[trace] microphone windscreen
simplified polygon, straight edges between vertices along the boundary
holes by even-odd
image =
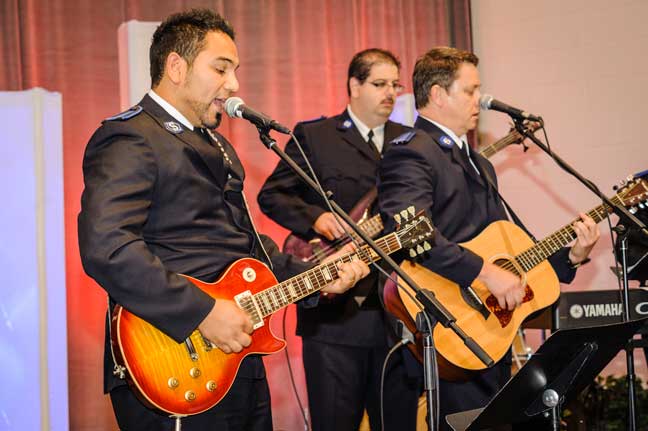
[[[491,104],[493,100],[494,99],[492,95],[487,94],[483,94],[480,98],[480,105],[481,109],[485,110],[489,110],[491,108]]]
[[[244,101],[238,97],[229,97],[225,102],[224,107],[225,111],[229,117],[234,118],[241,118],[241,114],[239,110],[240,106],[244,105]]]

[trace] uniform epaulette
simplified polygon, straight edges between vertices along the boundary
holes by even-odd
[[[396,145],[406,144],[410,142],[414,137],[416,134],[416,130],[411,130],[409,131],[404,133],[399,136],[391,141],[391,144]]]
[[[308,120],[301,121],[302,124],[308,124],[318,122],[323,120],[327,118],[326,116],[322,115],[322,116]]]
[[[111,121],[120,120],[122,121],[127,120],[134,117],[140,113],[143,109],[140,105],[135,105],[127,110],[116,115],[109,117],[102,121]]]

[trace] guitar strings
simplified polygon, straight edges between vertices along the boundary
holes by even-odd
[[[250,314],[256,312],[255,303],[256,303],[263,318],[289,305],[295,301],[319,290],[325,286],[330,282],[322,273],[321,265],[296,276],[254,294],[251,301],[241,307]],[[339,278],[338,271],[336,264],[343,262],[350,262],[354,255],[357,256],[366,263],[370,263],[378,259],[378,256],[374,259],[368,246],[364,245],[357,250],[346,254],[334,261],[325,264],[329,273],[333,276],[333,280]],[[397,238],[408,233],[418,225],[414,224],[399,231],[385,236],[378,240],[381,249],[387,249],[388,253],[401,247]],[[281,289],[290,284],[296,285],[298,290],[296,299],[290,292],[286,292],[278,297],[274,295],[276,289]],[[302,281],[306,278],[317,283],[317,287],[309,289],[305,282]],[[267,296],[269,301],[270,311],[266,308],[263,301],[259,300],[262,294]],[[290,301],[286,296],[290,296]]]
[[[311,256],[306,259],[307,262],[321,262],[322,259],[332,254],[340,248],[348,244],[352,239],[347,236],[345,236],[335,240],[325,247],[316,252]],[[364,232],[368,234],[368,230],[373,226],[369,226],[377,224],[372,221],[373,217],[360,224],[360,227]],[[353,236],[353,240],[364,244],[364,241],[354,232],[349,233]]]

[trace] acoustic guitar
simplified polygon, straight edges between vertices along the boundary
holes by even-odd
[[[345,237],[334,241],[330,241],[319,235],[309,240],[291,232],[285,239],[282,250],[307,262],[319,263],[328,256],[334,253],[350,240]],[[359,200],[349,214],[352,219],[357,222],[360,228],[371,238],[377,237],[383,230],[383,224],[379,214],[370,217],[369,210],[375,201],[377,194],[377,188],[373,188]],[[516,129],[512,128],[508,134],[494,143],[479,149],[479,153],[484,157],[489,158],[498,152],[511,145],[522,144],[526,137],[520,134]],[[528,132],[535,133],[540,127],[540,123],[526,121],[525,127]],[[362,239],[353,232],[350,232],[356,242],[362,243]]]
[[[265,264],[252,258],[243,258],[232,263],[217,281],[209,283],[185,276],[191,282],[217,300],[221,299],[232,300],[251,317],[254,330],[251,344],[238,353],[225,353],[214,346],[196,330],[182,343],[178,343],[144,320],[119,305],[113,310],[111,325],[111,341],[117,365],[116,374],[126,379],[140,399],[148,406],[173,416],[184,416],[200,413],[216,405],[228,392],[235,378],[242,360],[251,354],[271,354],[282,350],[286,345],[285,341],[274,336],[270,329],[269,320],[273,313],[319,290],[338,278],[338,264],[358,259],[368,263],[378,260],[379,256],[366,245],[335,260],[315,267],[280,284]],[[408,247],[415,253],[419,250],[430,249],[434,231],[429,220],[421,215],[415,215],[412,207],[406,211],[408,217],[397,231],[376,241],[381,250],[389,254]]]
[[[519,226],[507,221],[498,221],[491,224],[475,238],[460,245],[482,257],[486,261],[497,265],[521,277],[525,286],[525,296],[522,305],[512,311],[502,309],[495,298],[480,281],[475,280],[471,286],[461,286],[412,261],[404,261],[401,267],[418,285],[433,292],[437,298],[457,319],[456,323],[467,335],[475,340],[496,362],[506,354],[521,324],[529,315],[554,303],[559,298],[560,290],[558,277],[547,259],[577,237],[572,226],[575,220],[536,244]],[[463,343],[451,329],[436,324],[433,335],[439,358],[440,376],[447,380],[463,380],[471,375],[465,371],[481,370],[487,368]],[[419,304],[397,288],[393,283],[387,283],[383,292],[386,309],[406,324],[411,331],[417,332],[413,319],[420,309]],[[648,180],[639,177],[628,179],[611,201],[626,207],[644,207],[648,194]],[[609,206],[603,204],[587,212],[597,223],[605,219],[612,210]],[[421,345],[413,347],[413,352],[420,358]],[[648,176],[648,170],[643,175]]]

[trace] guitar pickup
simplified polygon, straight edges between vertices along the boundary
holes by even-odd
[[[255,330],[263,326],[264,326],[263,314],[261,313],[259,308],[252,293],[248,290],[247,290],[234,296],[234,300],[241,309],[247,313],[250,317],[252,321],[253,325],[253,330]]]

